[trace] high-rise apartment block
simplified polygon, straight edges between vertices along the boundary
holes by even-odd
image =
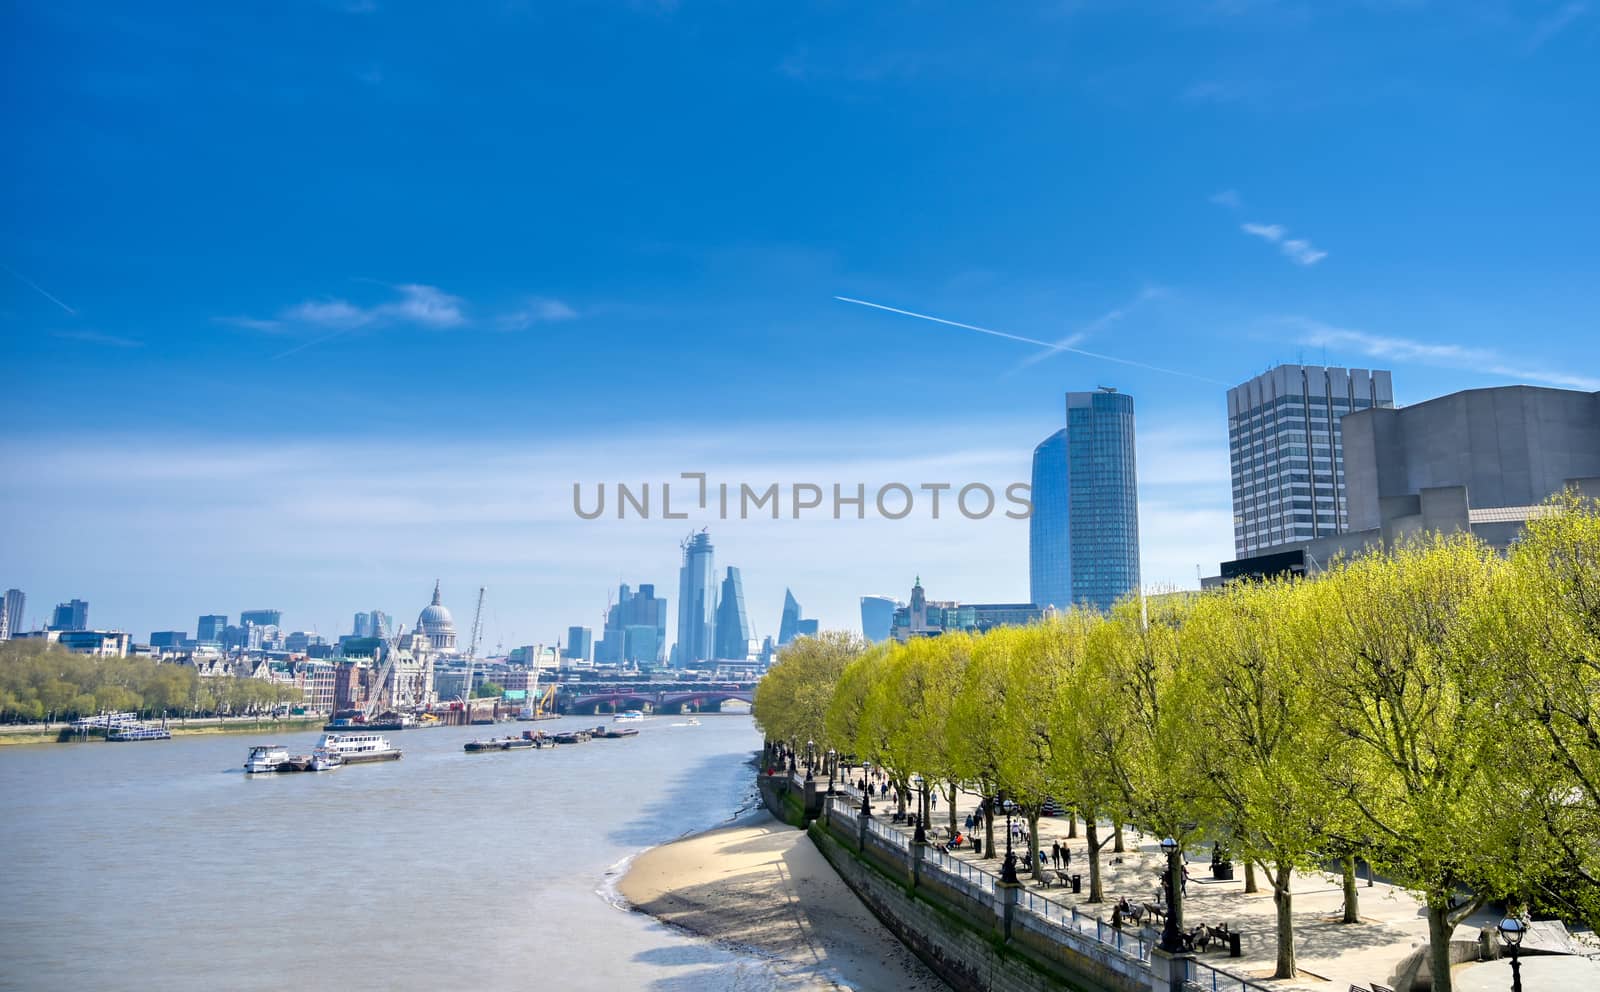
[[[1274,546],[1332,536],[1349,529],[1341,418],[1358,410],[1395,407],[1389,371],[1283,364],[1227,391],[1235,548],[1240,557]]]
[[[1032,472],[1032,515],[1030,519],[1030,593],[1034,606],[1064,609],[1077,604],[1106,610],[1119,598],[1140,587],[1136,462],[1134,436],[1134,404],[1131,396],[1106,388],[1095,391],[1066,393],[1066,428],[1051,435],[1035,448]]]

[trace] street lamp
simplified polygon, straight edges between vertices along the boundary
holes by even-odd
[[[835,795],[835,774],[837,757],[837,753],[836,749],[830,748],[827,753],[828,783],[827,795]]]
[[[1181,884],[1180,846],[1175,839],[1168,837],[1160,842],[1161,850],[1166,854],[1168,864],[1166,917],[1160,945],[1162,949],[1170,953],[1182,952],[1179,888]]]
[[[872,786],[871,779],[871,762],[863,762],[863,783],[861,812],[863,817],[870,817],[872,814],[870,800]]]
[[[1001,875],[1001,883],[1016,885],[1020,883],[1016,869],[1016,858],[1012,845],[1012,816],[1017,804],[1008,798],[1001,801],[1006,815],[1006,853],[1002,864]]]
[[[919,774],[912,776],[911,782],[918,792],[919,796],[919,802],[913,839],[913,843],[925,844],[927,839],[922,811],[926,804],[926,784],[924,778]]]
[[[806,746],[806,772],[805,781],[809,784],[813,779],[813,775],[815,755],[815,744],[814,740],[808,740]]]
[[[1520,969],[1518,950],[1526,932],[1526,925],[1514,917],[1508,917],[1501,920],[1497,928],[1503,942],[1510,948],[1511,954],[1512,982],[1512,992],[1521,992]]]

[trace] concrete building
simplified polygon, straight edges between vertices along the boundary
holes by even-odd
[[[295,681],[302,691],[305,704],[308,709],[319,712],[331,713],[335,710],[336,696],[335,688],[337,667],[333,662],[322,660],[305,660],[296,664],[294,671]]]
[[[103,657],[126,657],[129,653],[132,635],[119,631],[63,630],[51,630],[23,632],[13,639],[43,640],[47,643],[57,644],[71,653]]]
[[[999,626],[1020,626],[1038,621],[1042,616],[1042,609],[1032,604],[967,604],[956,601],[929,601],[918,577],[915,582],[907,605],[898,608],[894,611],[891,636],[902,643],[915,637],[939,636],[946,632],[965,631],[980,633]]]
[[[1395,407],[1389,371],[1282,364],[1228,391],[1228,424],[1236,554],[1242,557],[1271,546],[1326,537],[1348,530],[1346,470],[1341,427],[1344,415],[1364,409]]]
[[[440,654],[452,654],[457,652],[457,635],[451,612],[442,605],[440,584],[437,579],[431,603],[420,612],[415,630],[427,638],[432,652]]]
[[[253,624],[259,627],[281,627],[282,611],[276,609],[242,610],[239,620],[239,626],[243,627]]]
[[[13,588],[5,591],[3,603],[0,607],[0,641],[18,635],[23,631],[25,595],[21,590]]]
[[[1242,576],[1315,572],[1339,553],[1354,554],[1426,532],[1469,532],[1501,551],[1519,536],[1527,519],[1540,513],[1545,499],[1569,486],[1600,499],[1600,394],[1523,385],[1463,391],[1403,408],[1369,408],[1346,415],[1342,427],[1349,527],[1345,533],[1269,546],[1254,555],[1223,563],[1218,582]]]
[[[870,643],[876,643],[887,640],[891,635],[895,610],[899,604],[891,597],[875,595],[862,596],[860,601],[863,637]]]
[[[68,602],[56,605],[53,612],[52,621],[47,629],[57,631],[83,631],[88,629],[88,602],[78,599],[74,599]]]
[[[1080,604],[1104,610],[1140,585],[1134,405],[1132,397],[1105,386],[1094,392],[1066,393],[1066,427],[1045,439],[1035,449],[1032,468],[1032,512],[1029,539],[1030,595],[1035,606],[1063,608]]]

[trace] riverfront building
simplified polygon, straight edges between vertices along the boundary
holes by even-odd
[[[1391,375],[1388,371],[1282,364],[1228,391],[1227,396],[1235,552],[1240,558],[1271,546],[1330,537],[1352,528],[1349,518],[1346,464],[1341,424],[1345,415],[1365,409],[1394,409]]]
[[[1034,606],[1063,609],[1080,604],[1104,610],[1124,595],[1139,588],[1139,546],[1133,397],[1104,387],[1098,391],[1066,393],[1066,427],[1043,440],[1034,451],[1032,473],[1033,512],[1030,521],[1030,593]]]
[[[965,631],[979,633],[1001,626],[1020,626],[1038,621],[1042,616],[1042,609],[1032,604],[968,604],[955,601],[929,601],[917,576],[908,604],[895,609],[892,619],[891,636],[897,641],[904,642],[916,637],[939,636],[947,632]]]
[[[715,653],[714,629],[716,621],[717,591],[715,579],[714,550],[707,531],[703,530],[693,534],[682,543],[682,561],[680,572],[677,642],[673,652],[672,664],[677,668],[693,667],[698,663],[712,660]]]
[[[1348,527],[1343,533],[1269,546],[1221,566],[1221,575],[1207,584],[1239,577],[1319,571],[1335,556],[1390,545],[1422,532],[1469,532],[1501,551],[1519,536],[1527,520],[1544,512],[1544,500],[1568,487],[1600,499],[1600,393],[1525,386],[1466,390],[1403,408],[1369,406],[1345,416],[1342,422]]]

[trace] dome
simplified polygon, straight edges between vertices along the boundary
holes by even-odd
[[[448,609],[441,604],[441,594],[439,585],[436,580],[436,586],[431,604],[420,613],[417,626],[425,635],[455,633],[452,615]]]

